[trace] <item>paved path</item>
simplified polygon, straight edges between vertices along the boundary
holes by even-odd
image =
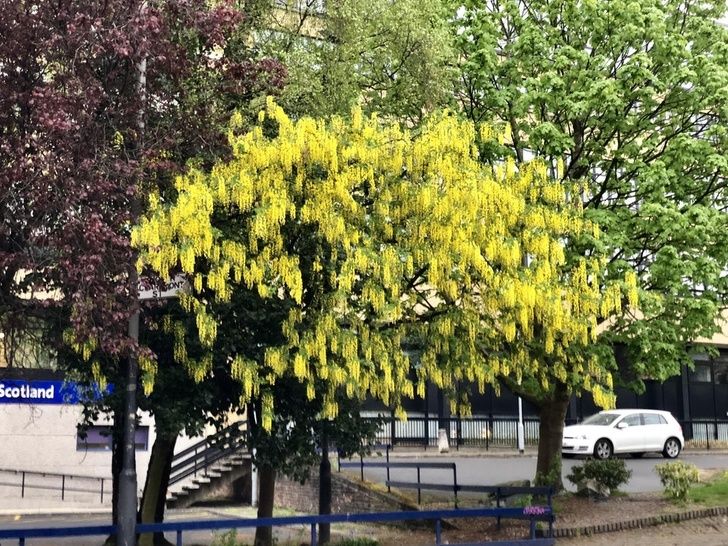
[[[557,544],[567,546],[617,546],[621,545],[638,546],[726,546],[728,542],[728,517],[722,516],[720,517],[692,520],[674,524],[668,524],[623,532],[598,534],[591,537],[583,537],[557,540]]]

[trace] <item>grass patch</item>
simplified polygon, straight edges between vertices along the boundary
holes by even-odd
[[[690,490],[689,497],[692,502],[703,505],[710,507],[713,506],[728,506],[728,472],[725,472],[707,483],[694,485]]]

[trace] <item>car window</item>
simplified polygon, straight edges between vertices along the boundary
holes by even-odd
[[[641,425],[641,423],[640,414],[633,414],[625,417],[621,422],[621,423],[625,423],[628,427],[632,427]]]
[[[667,424],[665,418],[658,414],[648,413],[642,413],[643,420],[645,425],[654,425]]]
[[[581,424],[586,425],[606,426],[610,424],[615,421],[619,415],[611,413],[600,413],[591,416],[585,419]]]

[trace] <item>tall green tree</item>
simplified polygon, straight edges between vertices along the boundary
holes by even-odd
[[[581,194],[586,217],[601,227],[602,235],[598,240],[585,236],[567,238],[567,257],[571,262],[598,251],[608,257],[607,279],[619,279],[632,268],[639,274],[640,307],[618,306],[589,351],[600,369],[616,371],[612,346],[624,345],[628,367],[620,372],[621,379],[639,389],[643,378],[664,379],[679,372],[682,366],[690,363],[688,343],[699,336],[709,337],[717,330],[716,319],[726,300],[726,272],[728,249],[722,240],[728,221],[725,215],[728,131],[728,33],[716,22],[727,10],[724,0],[581,0],[489,0],[485,2],[462,1],[453,22],[453,32],[458,38],[461,78],[457,94],[463,110],[472,120],[489,120],[508,127],[512,136],[502,147],[489,147],[486,157],[494,162],[512,156],[520,164],[535,154],[553,165],[560,156],[565,161],[557,176],[566,181],[586,181]],[[575,368],[569,365],[567,377],[553,377],[546,389],[534,381],[516,382],[512,373],[500,375],[511,388],[540,407],[541,429],[537,473],[560,487],[560,440],[569,397],[581,391],[569,379]],[[530,347],[531,356],[540,358],[546,339]]]
[[[348,115],[353,105],[360,103],[366,112],[376,111],[381,115],[416,123],[422,120],[425,114],[451,101],[451,90],[455,75],[452,41],[447,22],[447,6],[443,0],[369,0],[365,2],[353,0],[308,0],[296,3],[297,9],[274,10],[269,17],[269,29],[260,33],[259,47],[267,54],[281,59],[288,69],[288,79],[279,102],[290,115],[324,116],[333,114]]]

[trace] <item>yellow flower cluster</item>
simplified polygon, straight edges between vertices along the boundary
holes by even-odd
[[[133,242],[140,250],[139,268],[150,267],[166,278],[178,266],[193,280],[194,292],[181,298],[182,307],[195,314],[199,340],[212,350],[220,327],[202,291],[225,303],[239,289],[255,289],[262,299],[288,299],[292,307],[281,327],[285,340],[283,346],[267,348],[261,363],[230,354],[232,374],[243,384],[242,404],[255,395],[263,398],[263,423],[270,424],[274,405],[268,388],[280,376],[291,375],[306,384],[309,398],[322,395],[325,415],[336,416],[335,391],[341,388],[352,398],[371,394],[398,407],[402,398],[423,392],[425,378],[445,388],[464,378],[483,386],[497,383],[498,376],[533,377],[546,387],[554,380],[569,382],[572,389],[590,388],[601,401],[609,401],[611,382],[599,369],[577,373],[573,368],[585,363],[573,346],[592,343],[598,318],[618,309],[625,293],[630,305],[636,305],[636,277],[628,275],[621,285],[602,286],[598,258],[584,258],[574,267],[566,265],[563,241],[596,228],[583,219],[575,191],[549,178],[547,166],[538,162],[522,165],[509,161],[492,169],[483,165],[476,154],[476,128],[447,113],[429,120],[415,135],[396,124],[385,124],[354,109],[351,120],[290,120],[275,102],[269,100],[257,126],[242,135],[229,131],[233,159],[216,165],[209,174],[194,170],[176,180],[177,200],[164,206],[152,195],[148,212],[133,233]],[[425,346],[413,382],[409,357],[403,349],[403,338],[423,340]],[[175,359],[188,361],[182,339],[175,340]],[[537,359],[525,348],[539,342],[545,359]],[[205,361],[190,365],[197,377],[210,367]],[[500,138],[493,129],[481,129],[479,138]],[[276,136],[266,136],[262,122],[275,124]],[[316,393],[315,382],[323,381],[324,392]],[[237,129],[242,121],[238,116],[231,124]]]

